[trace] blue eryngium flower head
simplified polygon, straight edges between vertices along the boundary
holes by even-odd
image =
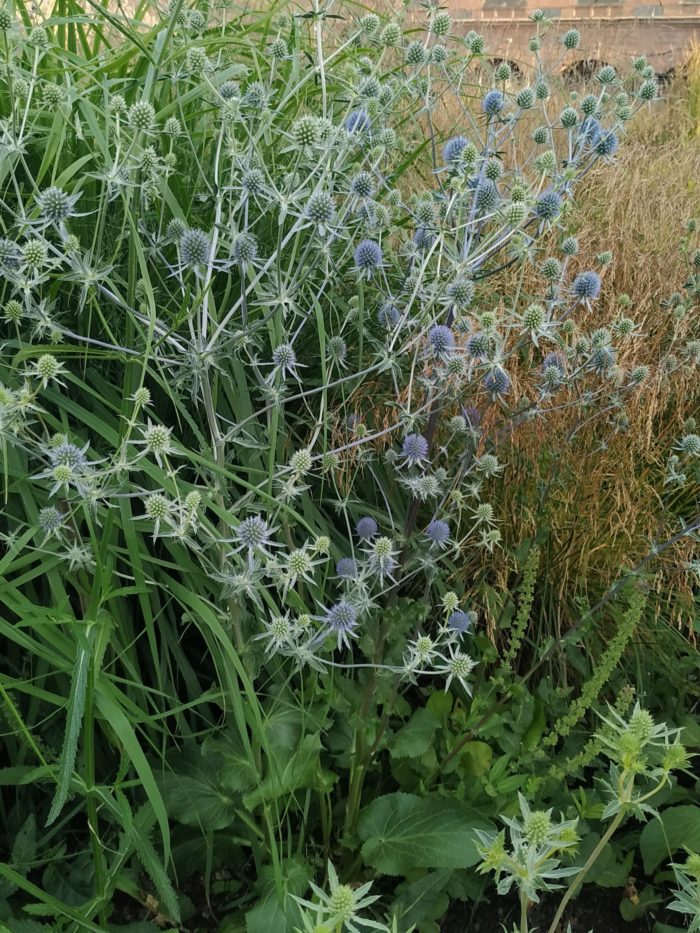
[[[344,644],[349,647],[349,638],[354,636],[354,631],[357,625],[357,613],[353,605],[346,600],[342,600],[332,606],[327,610],[323,620],[326,624],[329,632],[337,636],[338,649]]]
[[[455,610],[449,617],[447,625],[449,629],[460,634],[464,634],[468,632],[472,626],[476,617],[476,613],[472,612],[465,612],[461,610]]]
[[[425,533],[430,542],[431,547],[435,547],[439,549],[446,547],[450,540],[450,530],[449,525],[446,521],[439,519],[433,519],[427,527]]]
[[[498,115],[505,105],[505,99],[501,91],[497,89],[490,89],[485,95],[482,102],[482,111],[490,117]]]
[[[374,518],[370,516],[364,516],[357,521],[355,528],[356,533],[358,538],[361,540],[370,541],[378,532],[378,524]]]
[[[339,559],[336,565],[336,573],[339,578],[346,580],[354,580],[357,576],[357,565],[354,559],[350,557],[346,557]]]
[[[395,327],[399,322],[401,318],[401,313],[395,304],[391,301],[386,301],[379,309],[377,313],[377,322],[382,326],[388,328]]]
[[[345,121],[345,129],[350,133],[368,132],[371,126],[371,121],[367,111],[363,108],[358,108],[349,114]]]
[[[469,144],[467,139],[463,136],[459,135],[447,141],[443,148],[443,157],[444,161],[448,166],[459,161],[464,150]]]
[[[540,195],[536,203],[535,212],[539,218],[548,221],[555,220],[561,211],[561,198],[555,191],[548,191]]]
[[[429,332],[428,337],[431,348],[435,356],[440,359],[448,356],[455,346],[455,340],[454,335],[451,329],[445,325],[434,325]]]
[[[582,301],[588,301],[595,300],[599,296],[601,289],[601,283],[600,276],[595,271],[591,270],[583,272],[576,276],[572,284],[572,294],[578,299]]]
[[[582,123],[580,128],[579,137],[582,141],[592,146],[596,144],[601,134],[601,125],[599,120],[593,116],[588,116]]]
[[[609,131],[600,135],[595,145],[595,150],[598,155],[604,158],[608,158],[615,154],[618,148],[619,144],[617,136],[611,131]]]
[[[374,241],[369,239],[365,239],[360,242],[355,251],[354,256],[354,260],[356,268],[369,277],[382,262],[382,251],[380,246]]]
[[[427,458],[429,450],[428,442],[425,437],[417,433],[413,433],[406,436],[403,442],[402,449],[403,456],[408,466],[413,466],[418,464]]]
[[[496,184],[491,180],[486,179],[476,186],[474,197],[477,210],[484,214],[493,212],[499,204],[500,198]]]
[[[464,408],[463,413],[469,427],[473,430],[475,430],[479,428],[481,424],[481,414],[478,408],[474,406],[468,406]]]
[[[562,375],[565,372],[566,366],[565,360],[561,354],[555,351],[551,351],[544,356],[542,363],[542,371],[545,372],[551,368],[557,368]]]
[[[254,551],[259,549],[263,550],[271,535],[271,531],[264,519],[257,515],[246,517],[236,529],[235,535],[240,547],[250,551]]]
[[[494,399],[507,394],[511,386],[511,381],[506,371],[500,367],[493,367],[485,376],[483,382],[484,387],[491,395]]]

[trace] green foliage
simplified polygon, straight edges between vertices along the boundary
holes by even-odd
[[[572,839],[549,838],[546,813],[561,808],[566,831],[579,816],[591,852],[620,877],[631,857],[607,847],[605,781],[621,784],[601,763],[618,721],[591,736],[608,699],[618,719],[631,706],[630,675],[661,691],[657,669],[637,676],[636,639],[658,556],[684,554],[697,536],[695,427],[671,440],[663,484],[671,531],[638,567],[624,568],[573,631],[544,638],[543,594],[551,592],[545,488],[522,504],[539,525],[531,539],[506,546],[498,504],[517,426],[535,425],[560,408],[577,410],[580,426],[595,421],[602,446],[644,396],[631,347],[585,322],[607,281],[574,262],[575,184],[615,152],[622,123],[657,93],[652,77],[602,75],[616,90],[594,98],[587,133],[557,123],[546,128],[546,152],[519,153],[528,111],[551,124],[550,92],[539,58],[537,90],[488,88],[483,37],[461,37],[445,10],[422,9],[421,30],[402,16],[390,22],[347,4],[250,10],[228,5],[140,5],[132,17],[113,5],[59,0],[52,10],[0,8],[0,545],[0,706],[8,765],[0,770],[5,861],[0,862],[0,932],[193,930],[217,917],[220,933],[434,932],[451,901],[478,903],[484,896],[477,847],[502,815],[513,823],[518,806],[558,859]],[[670,394],[694,378],[697,275],[689,268],[686,289],[659,327],[659,381]],[[676,813],[696,809],[667,767],[663,776],[666,809],[640,833],[650,872],[661,863],[655,826],[680,850]],[[520,280],[509,295],[494,284],[511,265],[525,270],[543,249],[556,253],[532,295]],[[657,698],[679,723],[691,719],[690,702],[672,691]],[[616,760],[625,788],[651,764]],[[451,99],[459,115],[458,135],[442,132]],[[674,646],[672,664],[692,671],[692,656]],[[692,266],[696,231],[688,228],[682,250]],[[605,649],[587,642],[617,625]],[[624,817],[645,800],[627,797]]]

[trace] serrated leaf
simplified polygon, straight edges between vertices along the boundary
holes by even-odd
[[[410,758],[421,757],[431,746],[435,732],[439,725],[439,720],[428,708],[420,708],[415,711],[411,718],[394,736],[389,745],[391,757],[396,758],[406,757]]]
[[[402,793],[395,793],[378,798],[361,812],[357,833],[363,841],[362,854],[366,864],[385,874],[402,875],[416,868],[447,869],[467,868],[479,861],[475,843],[474,830],[491,830],[493,826],[468,805],[458,800],[433,797],[424,798]]]
[[[26,872],[31,866],[36,854],[37,845],[36,834],[36,819],[34,813],[31,812],[15,837],[12,847],[11,856],[11,863],[15,870]]]
[[[85,705],[88,674],[96,633],[95,627],[91,627],[85,636],[79,638],[76,657],[73,668],[70,692],[66,715],[66,731],[59,766],[57,788],[46,823],[47,826],[52,824],[58,817],[69,795],[70,784],[75,764]]]

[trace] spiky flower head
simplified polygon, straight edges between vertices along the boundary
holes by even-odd
[[[35,238],[27,241],[22,248],[22,259],[26,266],[31,269],[35,269],[39,268],[45,264],[48,258],[48,248],[46,243],[42,240]]]
[[[457,650],[448,660],[446,664],[446,672],[448,675],[446,685],[446,689],[448,689],[453,679],[457,679],[468,692],[469,690],[466,681],[476,664],[468,654]]]
[[[184,264],[191,267],[196,267],[207,262],[210,254],[210,244],[208,236],[202,230],[195,228],[189,228],[182,234],[179,244],[181,258]]]
[[[301,148],[314,146],[318,143],[320,133],[318,119],[313,115],[309,114],[305,114],[295,120],[292,126],[291,133],[295,144]]]
[[[462,277],[458,277],[451,282],[447,289],[447,295],[459,308],[466,308],[472,303],[475,293],[475,286],[473,280]]]
[[[5,321],[16,324],[19,323],[24,315],[24,309],[21,303],[15,299],[9,299],[3,308]]]
[[[407,64],[417,66],[424,63],[426,56],[426,51],[425,47],[421,41],[416,40],[410,43],[406,50],[405,59]]]
[[[355,528],[356,534],[359,539],[365,541],[371,541],[378,532],[378,524],[374,518],[370,516],[364,516],[357,521]]]
[[[472,612],[465,612],[461,610],[456,610],[449,615],[447,624],[449,629],[455,633],[466,634],[472,627],[476,619],[476,613]]]
[[[619,144],[618,138],[614,132],[608,131],[600,135],[595,144],[595,152],[600,156],[604,158],[610,158],[617,151]]]
[[[512,70],[510,64],[506,61],[500,61],[497,66],[494,72],[494,79],[497,81],[508,81],[512,76]]]
[[[352,178],[350,187],[353,194],[361,198],[370,198],[374,194],[375,186],[373,177],[368,171],[361,171]]]
[[[331,633],[337,636],[337,644],[339,649],[344,643],[349,648],[349,638],[354,636],[355,631],[357,624],[357,612],[354,606],[347,600],[342,600],[333,605],[327,610],[323,619]]]
[[[52,506],[43,508],[39,512],[37,522],[39,527],[44,534],[48,536],[58,536],[64,525],[65,518],[58,508]]]
[[[276,37],[270,44],[269,49],[270,56],[274,59],[283,59],[287,57],[288,53],[288,49],[287,44],[284,39],[280,37]]]
[[[693,433],[688,433],[682,437],[678,445],[678,449],[683,453],[695,457],[700,457],[700,435]]]
[[[446,547],[450,541],[450,530],[449,525],[446,521],[439,519],[433,519],[427,527],[425,532],[426,536],[430,542],[431,547],[442,549]]]
[[[555,257],[548,257],[541,263],[539,271],[542,276],[549,281],[558,281],[562,274],[562,263]]]
[[[375,35],[380,27],[381,22],[379,17],[373,13],[369,13],[362,16],[359,21],[360,28],[368,35]]]
[[[551,221],[557,218],[561,212],[562,203],[561,198],[557,192],[553,191],[548,191],[543,193],[538,197],[535,208],[535,212],[540,219],[547,221]]]
[[[511,380],[507,373],[502,367],[498,366],[490,370],[485,376],[483,380],[484,387],[491,395],[495,399],[507,394],[511,386]]]
[[[236,261],[243,265],[254,262],[257,256],[257,240],[252,234],[246,233],[239,233],[234,240],[233,249],[233,254]]]
[[[444,359],[454,350],[455,344],[455,340],[454,335],[451,329],[445,325],[435,325],[430,330],[428,334],[428,338],[433,354],[439,359]]]
[[[178,242],[187,229],[186,224],[179,218],[172,218],[168,223],[166,230],[166,235],[168,239],[174,242]]]
[[[7,32],[12,26],[14,21],[11,11],[3,7],[0,10],[0,31]]]
[[[475,332],[468,337],[466,347],[468,355],[476,360],[483,360],[489,357],[491,351],[493,342],[491,336],[485,332]]]
[[[294,453],[290,460],[290,466],[291,470],[295,475],[300,476],[304,475],[310,471],[312,466],[312,456],[310,448],[302,448]]]
[[[63,371],[62,366],[54,355],[47,353],[38,357],[34,364],[34,371],[37,377],[41,380],[45,388],[50,381],[57,378]]]
[[[478,56],[483,54],[485,49],[485,40],[483,36],[471,30],[466,37],[466,45],[472,55]]]
[[[13,267],[17,265],[20,257],[20,249],[14,241],[4,238],[0,238],[0,267]]]
[[[344,580],[354,580],[357,578],[358,572],[356,561],[350,557],[343,557],[336,564],[336,573],[338,577]]]
[[[482,103],[482,111],[489,117],[494,117],[501,113],[505,105],[505,99],[503,93],[497,89],[490,89],[484,96]]]
[[[497,208],[500,198],[497,187],[493,181],[485,180],[478,184],[475,190],[474,198],[476,209],[482,213],[491,213]]]
[[[638,93],[639,98],[643,101],[648,102],[655,100],[658,95],[658,88],[656,80],[653,78],[644,81],[640,87]]]
[[[571,50],[577,49],[580,45],[581,37],[579,32],[576,28],[571,28],[564,33],[562,37],[562,44],[566,49]]]
[[[402,446],[402,454],[408,466],[415,466],[427,459],[429,451],[428,441],[422,435],[415,433],[411,433],[405,437]]]
[[[159,521],[165,519],[171,511],[171,504],[162,494],[152,494],[147,499],[145,505],[145,510],[148,517]]]
[[[291,344],[284,342],[275,347],[272,352],[272,361],[275,368],[280,372],[283,377],[289,372],[293,373],[297,364],[297,358],[295,350]]]
[[[28,40],[29,44],[41,48],[48,48],[50,42],[48,33],[45,27],[41,26],[35,26],[29,31]]]
[[[351,134],[369,132],[371,125],[371,120],[367,111],[362,107],[351,112],[346,119],[344,125],[347,132]]]
[[[155,424],[149,421],[148,425],[143,432],[143,438],[145,449],[148,453],[152,453],[160,463],[160,457],[166,456],[172,452],[171,437],[172,429],[160,424]]]
[[[386,24],[380,35],[380,42],[386,46],[393,46],[397,45],[401,42],[402,32],[400,24],[395,21],[391,21]]]
[[[572,236],[567,236],[562,242],[560,247],[563,255],[568,256],[574,256],[578,254],[579,248],[578,240]]]
[[[272,532],[267,523],[260,515],[253,515],[245,518],[239,525],[235,532],[235,537],[240,547],[250,552],[259,551],[264,551],[270,539]]]
[[[519,108],[523,110],[531,109],[534,105],[535,101],[535,93],[533,89],[529,87],[524,87],[516,94],[516,103]]]
[[[531,303],[525,310],[523,314],[523,326],[527,329],[533,331],[538,331],[542,326],[546,319],[546,311],[543,305],[536,303]]]
[[[133,104],[129,109],[127,118],[130,126],[137,131],[149,132],[154,128],[156,116],[154,108],[148,101],[141,101]]]
[[[590,270],[581,273],[577,275],[572,284],[572,294],[581,301],[588,301],[595,300],[599,296],[601,289],[601,282],[600,277],[597,272]]]
[[[37,196],[37,201],[42,218],[46,221],[57,225],[63,223],[72,214],[75,201],[75,197],[72,197],[60,188],[55,186],[52,186],[40,192]]]
[[[369,239],[363,239],[356,248],[354,254],[354,260],[356,268],[361,272],[369,277],[382,264],[382,250],[378,243]]]
[[[465,136],[458,135],[448,140],[443,147],[443,160],[448,166],[452,166],[460,162],[464,151],[469,145],[469,141]]]
[[[576,126],[578,122],[578,115],[576,110],[572,106],[567,106],[560,112],[560,122],[564,128],[572,128]]]
[[[536,848],[542,847],[546,843],[552,828],[551,814],[546,811],[532,811],[525,817],[523,828],[523,839],[530,845]]]
[[[430,19],[429,30],[435,35],[442,38],[446,37],[450,31],[452,23],[452,19],[449,13],[445,10],[437,10]]]
[[[600,84],[606,86],[611,84],[616,80],[617,74],[615,68],[610,65],[605,65],[596,73],[596,78]]]

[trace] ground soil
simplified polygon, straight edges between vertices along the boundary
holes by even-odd
[[[656,920],[670,924],[674,922],[672,916],[651,911],[641,919],[634,921],[625,921],[621,916],[619,906],[623,893],[618,890],[591,887],[584,889],[571,906],[558,933],[565,933],[569,922],[573,933],[652,933]],[[501,926],[510,933],[520,917],[517,903],[509,898],[500,898],[491,904],[479,905],[476,909],[462,903],[455,903],[441,923],[441,933],[501,933]],[[559,900],[554,894],[549,900],[540,905],[532,905],[529,912],[529,922],[531,929],[536,929],[542,933],[548,929]]]

